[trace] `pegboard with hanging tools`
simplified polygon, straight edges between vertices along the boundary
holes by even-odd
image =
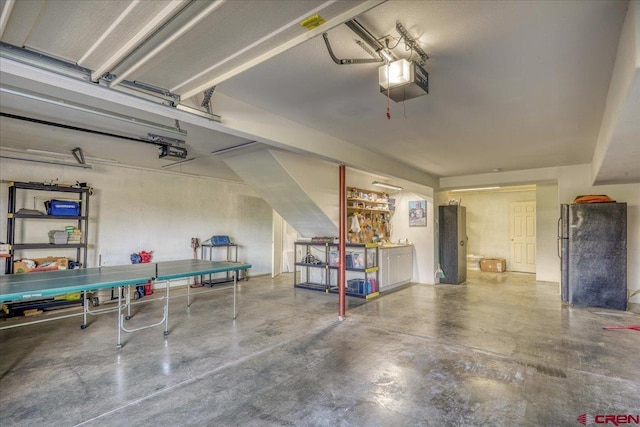
[[[391,235],[392,231],[391,220],[392,215],[395,210],[395,200],[386,193],[367,190],[352,187],[347,190],[347,197],[348,233],[347,235],[348,243],[383,243],[391,240]]]

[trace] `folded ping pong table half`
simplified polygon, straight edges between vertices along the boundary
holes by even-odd
[[[120,331],[131,332],[165,324],[164,336],[168,335],[168,313],[169,290],[171,281],[196,276],[251,269],[250,264],[201,260],[184,260],[102,267],[22,274],[0,275],[0,302],[15,302],[41,298],[76,292],[86,292],[109,288],[118,288],[118,325],[117,348],[122,348]],[[164,314],[162,320],[153,324],[134,329],[125,329],[123,309],[130,309],[130,293],[126,292],[125,303],[122,302],[122,287],[147,283],[150,280],[165,283],[165,296],[153,300],[164,300]],[[236,319],[236,291],[238,274],[234,274],[233,289],[233,318]],[[88,301],[85,295],[83,307],[84,322],[81,326],[83,330],[87,326],[86,315],[91,314],[88,308]],[[190,305],[189,285],[187,287],[187,306]],[[55,317],[63,318],[68,316]]]

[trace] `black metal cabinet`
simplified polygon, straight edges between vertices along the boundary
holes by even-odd
[[[80,267],[86,267],[88,240],[89,199],[93,190],[89,187],[50,185],[41,183],[9,182],[8,187],[7,238],[10,249],[9,255],[5,260],[5,274],[12,274],[16,255],[22,250],[42,250],[75,249],[76,256],[74,261],[78,263]],[[27,228],[30,221],[43,221],[54,222],[58,227],[61,222],[72,225],[81,231],[82,237],[80,243],[53,244],[46,242],[18,242],[18,234]],[[20,199],[21,194],[28,191],[41,191],[47,193],[46,197],[53,199],[57,198],[71,199],[78,202],[80,206],[80,215],[76,216],[43,215],[32,212],[24,213],[21,205],[25,199]]]
[[[446,277],[440,279],[440,283],[449,284],[460,284],[466,282],[466,249],[467,245],[466,222],[466,208],[458,205],[448,205],[444,206],[439,206],[439,252],[441,260],[441,267]]]

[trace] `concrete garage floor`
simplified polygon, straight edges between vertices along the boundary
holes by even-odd
[[[576,419],[580,414],[640,414],[640,333],[628,330],[603,331],[605,325],[640,324],[640,315],[605,310],[561,307],[556,284],[536,283],[532,275],[512,273],[499,274],[470,272],[467,285],[413,285],[369,302],[350,298],[346,321],[337,322],[337,296],[293,288],[291,274],[274,280],[259,277],[239,284],[238,320],[232,321],[232,292],[224,289],[197,297],[188,311],[183,298],[171,299],[170,336],[165,340],[161,327],[126,335],[124,348],[117,351],[114,313],[92,318],[89,328],[80,331],[78,318],[0,331],[0,424],[7,426],[59,425],[124,426],[194,425],[205,426],[395,426],[485,425],[580,426]],[[129,327],[159,314],[157,303],[137,306]]]

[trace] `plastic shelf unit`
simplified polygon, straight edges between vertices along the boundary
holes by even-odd
[[[294,287],[322,291],[329,293],[338,293],[337,274],[340,257],[337,243],[320,243],[300,241],[295,243],[295,262],[296,270],[294,276]],[[368,299],[379,296],[378,244],[346,244],[346,253],[343,258],[346,265],[346,294],[350,296]]]

